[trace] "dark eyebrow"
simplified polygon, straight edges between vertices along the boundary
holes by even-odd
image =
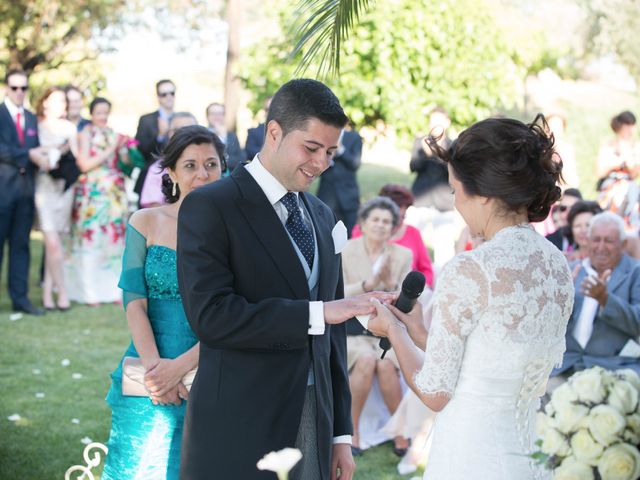
[[[310,143],[321,148],[326,148],[329,150],[335,148],[337,148],[337,145],[335,146],[326,147],[321,143],[314,140],[305,140],[306,143]]]

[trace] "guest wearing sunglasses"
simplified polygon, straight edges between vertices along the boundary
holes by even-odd
[[[154,155],[158,155],[168,140],[169,120],[174,111],[176,88],[175,84],[169,79],[162,79],[156,83],[156,89],[157,99],[159,106],[158,110],[140,117],[135,138],[139,143],[138,147],[145,159],[146,166],[140,173],[133,191],[140,195],[149,166],[154,163],[155,159]]]
[[[40,169],[47,171],[49,167],[49,158],[46,150],[39,145],[37,120],[34,114],[24,108],[24,102],[28,88],[28,77],[25,71],[17,70],[9,70],[5,76],[6,94],[5,99],[0,105],[0,272],[5,241],[9,243],[8,288],[13,310],[35,315],[40,315],[44,313],[41,309],[34,307],[28,298],[28,278],[30,255],[29,236],[35,212],[34,199],[35,173]]]
[[[552,208],[552,216],[557,230],[545,237],[550,241],[559,249],[564,252],[567,252],[573,244],[573,238],[571,230],[568,225],[568,219],[569,211],[575,203],[582,200],[581,192],[573,187],[565,190],[562,197]]]

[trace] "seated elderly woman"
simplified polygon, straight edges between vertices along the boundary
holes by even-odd
[[[412,254],[411,250],[388,241],[400,221],[399,209],[393,201],[385,197],[375,197],[362,206],[359,213],[359,224],[363,236],[348,241],[342,253],[345,290],[345,298],[371,291],[395,291],[400,289],[403,279],[410,270],[412,262]],[[347,321],[347,339],[348,361],[352,399],[352,416],[354,432],[352,445],[354,454],[360,453],[359,421],[365,403],[373,384],[374,376],[377,377],[384,402],[392,415],[401,401],[402,394],[397,360],[392,350],[381,360],[382,351],[379,346],[379,339],[370,335],[356,320]],[[408,440],[397,436],[394,442],[397,453],[402,455],[408,446]]]
[[[565,253],[570,262],[581,260],[587,257],[588,253],[588,234],[590,222],[594,215],[602,212],[602,209],[598,203],[594,201],[578,201],[570,208],[568,216],[568,228],[573,241]]]
[[[588,257],[573,265],[574,272],[575,298],[573,309],[567,328],[566,345],[562,366],[554,371],[553,375],[567,377],[577,371],[597,365],[607,369],[631,368],[640,374],[640,347],[637,342],[640,332],[640,262],[625,255],[625,225],[620,216],[610,212],[604,212],[594,216],[590,221],[588,235]],[[556,379],[554,383],[553,387],[559,383]]]
[[[409,248],[413,254],[411,269],[419,271],[425,275],[426,283],[430,288],[434,288],[434,274],[431,259],[423,241],[422,236],[419,230],[413,226],[404,223],[404,221],[407,209],[414,203],[414,197],[410,190],[403,186],[395,184],[385,184],[379,192],[380,196],[390,198],[399,207],[400,219],[398,224],[390,238],[390,242]],[[359,225],[355,225],[352,232],[352,238],[356,238],[362,235]]]

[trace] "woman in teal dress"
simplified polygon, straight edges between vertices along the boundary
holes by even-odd
[[[108,452],[102,479],[123,480],[137,478],[148,480],[178,479],[182,428],[188,392],[181,381],[183,376],[198,364],[199,344],[186,319],[178,289],[176,265],[177,215],[184,196],[194,189],[217,180],[225,169],[224,146],[217,136],[201,126],[190,126],[178,130],[170,140],[164,151],[161,165],[168,171],[163,180],[163,187],[168,203],[164,206],[141,210],[132,215],[126,233],[126,244],[119,286],[123,291],[123,302],[133,341],[123,356],[139,357],[146,371],[144,381],[149,397],[123,396],[122,391],[122,361],[112,375],[112,385],[106,399],[112,410],[112,425],[108,446]]]

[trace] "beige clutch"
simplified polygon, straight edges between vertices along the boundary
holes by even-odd
[[[145,370],[140,359],[136,357],[132,357],[126,356],[123,361],[122,374],[122,394],[126,396],[139,396],[148,397],[149,393],[144,385],[144,380]],[[197,371],[197,366],[182,377],[182,382],[189,391]]]

